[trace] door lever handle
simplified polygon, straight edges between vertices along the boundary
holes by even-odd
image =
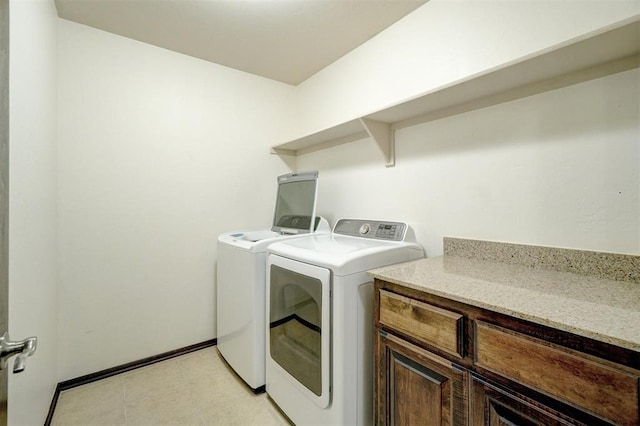
[[[7,331],[0,338],[0,370],[6,368],[8,359],[15,355],[18,355],[14,363],[13,373],[19,373],[25,370],[26,358],[27,358],[34,354],[37,348],[37,337],[30,337],[20,341],[11,341]]]

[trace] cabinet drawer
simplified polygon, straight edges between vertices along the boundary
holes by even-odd
[[[477,321],[475,325],[475,365],[537,390],[595,414],[607,420],[626,425],[637,425],[639,420],[638,403],[638,376],[612,367],[574,351],[550,345],[534,338],[483,322]]]
[[[380,289],[379,321],[384,325],[444,351],[459,358],[464,357],[463,330],[463,315],[403,296]]]

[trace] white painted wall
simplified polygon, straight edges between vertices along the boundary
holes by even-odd
[[[320,170],[319,212],[333,220],[339,217],[368,217],[406,220],[416,227],[418,239],[431,257],[442,253],[442,236],[452,236],[638,254],[640,250],[639,109],[639,72],[634,71],[406,129],[396,133],[396,167],[387,169],[372,142],[365,140],[301,156],[296,163],[299,170],[316,169]],[[539,51],[632,18],[640,13],[639,1],[553,1],[463,1],[433,0],[298,87],[299,136],[332,126]]]
[[[640,15],[640,0],[629,0],[432,0],[298,86],[298,136],[314,132],[376,111],[492,69],[588,34]]]
[[[56,84],[57,62],[57,15],[53,2],[46,0],[10,1],[10,198],[9,293],[10,337],[15,340],[35,335],[39,338],[37,353],[27,361],[26,370],[20,374],[9,374],[9,390],[8,423],[12,425],[28,425],[43,424],[57,383],[57,285],[57,206],[56,131],[57,124],[56,107],[57,97]]]
[[[299,169],[319,169],[322,179],[318,196],[319,212],[334,221],[338,217],[384,218],[408,221],[416,230],[417,237],[429,256],[442,255],[442,237],[446,236],[634,254],[640,254],[640,71],[635,70],[402,130],[396,133],[396,167],[387,168],[372,141],[368,139],[298,157]]]
[[[59,114],[60,352],[60,380],[68,379],[210,339],[215,338],[215,267],[217,234],[237,229],[268,226],[272,221],[277,176],[290,171],[280,158],[268,154],[272,140],[280,140],[290,134],[294,87],[261,78],[76,24],[59,20]]]

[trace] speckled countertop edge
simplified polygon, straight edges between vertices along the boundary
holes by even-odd
[[[545,262],[543,266],[525,265],[479,259],[460,256],[461,252],[447,250],[445,240],[445,256],[414,261],[385,267],[369,271],[373,277],[464,303],[562,330],[640,352],[640,283],[602,278],[600,274],[588,275],[554,269],[553,263]],[[579,256],[588,257],[590,252],[581,252]],[[632,258],[631,266],[637,260]]]

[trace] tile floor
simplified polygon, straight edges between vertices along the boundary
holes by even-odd
[[[62,392],[57,403],[52,422],[55,426],[78,425],[86,426],[103,425],[244,425],[286,426],[291,425],[265,393],[255,395],[230,368],[223,360],[215,347],[211,347]]]

